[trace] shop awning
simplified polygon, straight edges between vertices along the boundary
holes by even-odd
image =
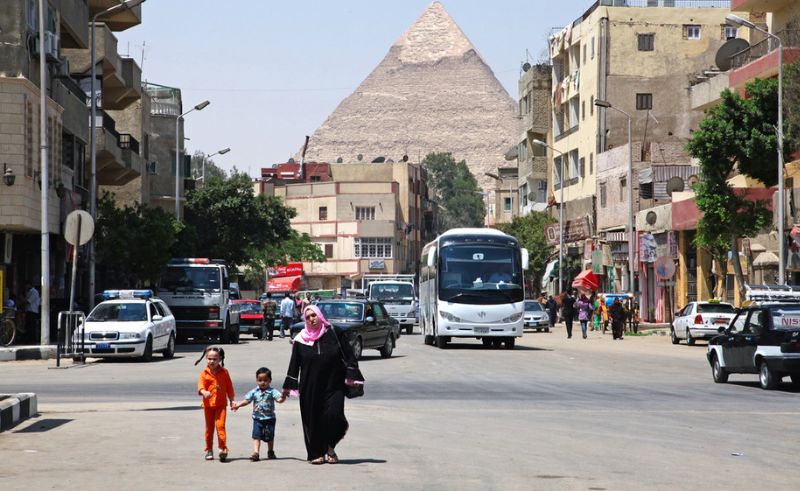
[[[300,276],[289,276],[283,277],[270,278],[268,281],[268,292],[296,292],[301,289],[302,277]]]
[[[600,281],[598,277],[590,270],[584,270],[573,280],[572,287],[575,288],[583,288],[588,290],[597,291],[600,286]]]

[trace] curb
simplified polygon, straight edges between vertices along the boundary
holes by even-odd
[[[5,431],[38,413],[38,409],[37,395],[33,393],[22,393],[20,394],[0,394],[0,432]]]
[[[0,348],[0,362],[7,361],[34,360],[56,359],[56,345],[47,345],[45,346],[16,346]]]

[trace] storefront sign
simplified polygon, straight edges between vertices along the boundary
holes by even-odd
[[[678,240],[674,232],[668,232],[668,241],[669,257],[674,260],[678,260],[679,248]]]
[[[591,238],[591,226],[588,216],[580,219],[566,221],[564,229],[564,243],[568,243]],[[558,223],[547,225],[544,229],[546,239],[548,245],[553,246],[558,245],[560,240],[560,229]]]
[[[369,268],[370,270],[377,269],[385,269],[385,261],[383,260],[370,260],[369,263]]]
[[[652,263],[656,261],[657,257],[657,243],[655,237],[651,234],[647,233],[640,236],[640,261],[643,263]]]
[[[584,246],[584,260],[587,261],[591,261],[593,252],[595,247],[594,248],[595,245],[593,240],[586,240]]]
[[[595,250],[592,254],[592,272],[597,275],[603,275],[603,255],[601,250]]]
[[[268,268],[269,277],[274,278],[278,277],[297,276],[303,275],[303,262],[290,262],[285,265],[281,265],[275,266]]]
[[[609,267],[613,265],[613,257],[612,259],[613,250],[612,245],[608,244],[604,244],[602,247],[602,262],[603,266]]]

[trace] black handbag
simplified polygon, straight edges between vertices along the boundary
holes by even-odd
[[[364,386],[364,382],[351,385],[344,384],[344,394],[346,398],[351,399],[361,397],[365,395]],[[345,359],[342,347],[341,346],[338,335],[337,336],[334,330],[333,334],[336,338],[338,347],[339,347],[342,362],[346,369],[348,368]]]

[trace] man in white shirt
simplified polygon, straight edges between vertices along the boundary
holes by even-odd
[[[294,318],[296,306],[291,294],[287,294],[281,302],[280,307],[281,322],[280,333],[280,337],[284,338],[285,334],[285,330],[290,329]]]
[[[28,341],[35,343],[40,339],[39,333],[40,329],[39,315],[40,313],[41,299],[38,291],[29,282],[25,288],[25,312],[26,336]]]

